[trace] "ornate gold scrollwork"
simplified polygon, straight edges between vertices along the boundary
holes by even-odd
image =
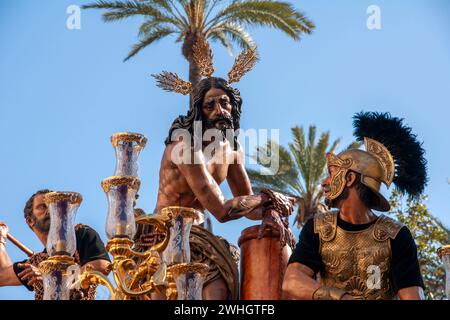
[[[44,195],[44,200],[47,204],[52,203],[65,201],[69,201],[70,204],[78,204],[82,202],[82,198],[81,194],[74,192],[49,192]]]
[[[384,170],[382,170],[383,174],[382,180],[388,188],[393,181],[395,172],[395,163],[393,158],[391,154],[387,148],[382,144],[372,139],[365,137],[364,140],[366,151],[376,158]]]
[[[138,178],[131,176],[112,176],[107,178],[106,178],[102,181],[101,185],[105,193],[106,193],[110,190],[111,186],[117,186],[126,185],[133,189],[134,190],[138,190],[140,187],[140,181]]]
[[[48,273],[52,271],[65,271],[71,266],[75,264],[74,259],[73,257],[62,255],[55,255],[57,256],[52,256],[48,259],[44,261],[42,261],[39,265],[39,270],[44,274]]]
[[[331,190],[326,196],[327,198],[331,200],[335,199],[341,194],[344,189],[345,185],[345,178],[348,171],[351,167],[353,163],[352,159],[348,158],[343,160],[331,152],[326,155],[327,167],[333,166],[337,167],[338,171],[333,175],[330,186]]]
[[[166,285],[166,280],[167,274],[166,265],[161,261],[160,254],[167,246],[170,236],[170,219],[165,216],[156,214],[144,216],[137,218],[136,223],[141,224],[150,224],[160,231],[166,234],[164,241],[144,252],[137,252],[132,249],[134,242],[127,238],[114,238],[107,242],[106,250],[114,257],[110,269],[112,271],[116,289],[111,283],[105,275],[88,268],[81,276],[81,287],[87,287],[91,284],[100,284],[106,286],[110,292],[112,299],[124,299],[137,298],[146,299],[148,294],[155,290],[157,286]],[[133,258],[139,258],[141,262],[137,265]]]
[[[176,206],[171,206],[161,209],[160,215],[166,216],[171,220],[178,216],[180,216],[184,218],[190,218],[197,219],[199,215],[199,211],[193,208]]]
[[[111,144],[115,147],[117,147],[120,141],[127,142],[136,142],[139,146],[140,148],[144,148],[147,142],[147,138],[143,135],[138,133],[126,132],[118,132],[120,133],[116,133],[111,136]]]

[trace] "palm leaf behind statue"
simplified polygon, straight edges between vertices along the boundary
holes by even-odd
[[[320,183],[324,177],[326,172],[326,153],[335,151],[341,139],[334,140],[330,146],[330,136],[329,132],[322,133],[316,142],[316,127],[310,125],[307,138],[305,136],[303,128],[297,126],[291,129],[293,140],[289,145],[289,150],[270,140],[264,147],[258,148],[256,154],[252,156],[267,174],[261,174],[261,171],[247,168],[247,171],[251,180],[255,192],[259,192],[261,189],[268,188],[287,194],[297,199],[297,212],[295,218],[295,222],[299,227],[316,213],[325,210],[325,206],[322,203],[323,193],[320,189]],[[279,156],[278,165],[273,165],[266,159],[271,156],[270,150],[278,150]],[[346,148],[358,148],[359,144],[355,142]],[[276,172],[271,171],[270,167],[277,168]],[[272,161],[276,160],[276,157],[271,157]]]
[[[300,40],[301,34],[310,34],[315,26],[303,13],[297,10],[290,4],[284,1],[266,0],[234,0],[230,1],[214,0],[153,0],[105,1],[101,0],[83,6],[84,9],[103,9],[107,10],[103,15],[104,22],[118,21],[132,17],[139,16],[145,18],[139,29],[140,41],[134,45],[124,60],[129,59],[148,46],[159,40],[171,35],[175,36],[177,42],[182,42],[182,54],[190,63],[189,81],[195,85],[201,78],[194,58],[193,47],[199,38],[208,39],[222,44],[231,54],[233,47],[233,43],[245,50],[256,46],[248,30],[252,26],[260,26],[274,28],[280,30],[295,40]]]

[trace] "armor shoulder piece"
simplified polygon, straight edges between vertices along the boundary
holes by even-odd
[[[329,241],[333,240],[336,234],[338,212],[328,211],[330,212],[319,213],[314,216],[314,232],[319,234],[320,239],[324,241]]]
[[[373,231],[373,235],[375,240],[380,241],[384,241],[388,239],[395,239],[397,235],[400,230],[404,225],[404,224],[384,215],[381,215],[375,224]]]

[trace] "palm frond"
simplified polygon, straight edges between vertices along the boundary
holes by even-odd
[[[149,32],[145,34],[145,37],[138,43],[133,46],[131,51],[128,54],[124,61],[128,60],[135,55],[141,50],[147,46],[164,37],[174,33],[177,31],[175,30],[170,28],[164,27],[160,27],[162,28],[156,28]]]
[[[221,33],[228,38],[230,42],[236,42],[241,49],[246,50],[255,47],[255,44],[251,36],[245,29],[245,28],[235,23],[227,22],[213,27],[207,31],[206,35],[217,33],[217,32]]]
[[[185,18],[177,8],[175,4],[174,4],[172,0],[152,0],[149,2],[151,2],[163,9],[170,14],[178,19],[185,26],[187,26],[187,22]]]
[[[118,21],[138,15],[147,16],[166,23],[170,23],[174,25],[184,25],[184,23],[180,17],[175,14],[171,10],[167,10],[166,7],[161,5],[162,1],[156,1],[157,3],[142,2],[138,1],[98,1],[94,3],[82,6],[83,9],[110,9],[102,15],[105,22],[111,22]],[[163,8],[163,11],[159,10]]]
[[[142,5],[143,4],[138,2],[140,1],[109,1],[99,0],[95,2],[90,4],[84,5],[82,5],[81,9],[126,9],[135,8]]]
[[[302,194],[304,191],[299,180],[299,174],[297,169],[288,150],[282,146],[273,141],[269,141],[264,147],[257,147],[256,154],[251,156],[262,167],[267,170],[266,174],[261,174],[261,172],[249,169],[252,174],[250,177],[255,188],[258,189],[259,185],[269,184],[279,190],[283,190],[291,194]],[[278,157],[272,153],[272,149],[278,154]],[[278,169],[275,171],[272,169],[274,168]]]
[[[307,190],[311,190],[313,182],[312,176],[313,172],[313,168],[314,164],[313,159],[313,149],[316,136],[316,127],[312,125],[312,126],[309,127],[308,136],[308,140],[307,145],[305,151],[305,157],[306,163],[307,173],[305,177],[305,183]]]
[[[227,50],[230,55],[233,56],[232,45],[230,41],[224,32],[220,31],[216,30],[218,31],[211,32],[209,35],[209,38],[213,41],[219,41]]]
[[[205,21],[207,21],[210,15],[218,3],[222,1],[223,0],[207,0],[207,7],[205,9],[206,12],[205,17]]]
[[[174,28],[178,30],[176,31],[181,31],[180,26],[175,25],[170,25],[160,20],[156,19],[149,19],[140,25],[139,30],[138,36],[141,37],[145,37],[145,35],[151,32],[156,29],[161,28]]]
[[[294,140],[293,143],[289,143],[289,147],[293,155],[300,172],[302,176],[306,173],[306,165],[304,159],[305,140],[303,128],[297,126],[293,128],[291,128],[291,132],[293,136]]]
[[[311,179],[315,190],[317,184],[321,179],[323,177],[326,165],[326,154],[330,136],[329,132],[325,132],[321,134],[321,135],[317,143],[313,149],[312,160],[313,164],[311,169],[312,171],[312,175]]]
[[[325,206],[321,202],[323,198],[323,192],[319,186],[326,172],[326,153],[330,151],[335,151],[341,139],[335,139],[330,147],[330,132],[322,132],[316,142],[317,128],[312,124],[308,129],[308,134],[306,138],[303,128],[298,126],[291,128],[293,140],[289,145],[289,150],[279,145],[272,141],[262,148],[257,148],[257,155],[251,157],[257,160],[258,164],[270,174],[266,176],[257,170],[247,169],[254,190],[257,191],[267,187],[290,195],[296,197],[297,201],[297,210],[295,221],[300,228],[309,218],[318,212],[325,210]],[[273,162],[275,159],[269,150],[274,144],[278,149],[279,157],[278,170],[274,172],[270,170],[271,164],[260,160],[260,153],[267,154]]]
[[[303,14],[295,10],[293,6],[287,2],[266,0],[252,0],[240,1],[236,0],[224,8],[212,19],[207,24],[207,26],[214,25],[227,21],[245,25],[249,24],[253,25],[268,26],[280,29],[295,40],[299,40],[301,33],[311,33],[314,27],[313,23],[306,18]]]

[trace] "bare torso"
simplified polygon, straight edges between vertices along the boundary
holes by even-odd
[[[175,144],[173,143],[167,146],[162,157],[159,178],[159,185],[157,201],[155,212],[157,212],[163,208],[169,206],[181,206],[195,208],[204,213],[205,208],[200,202],[196,196],[178,167],[172,160],[171,155]],[[200,159],[204,164],[211,178],[219,185],[227,178],[229,167],[228,161],[219,161],[219,159],[225,159],[225,155],[230,159],[235,160],[237,152],[232,149],[228,141],[223,141],[212,157],[207,157],[203,152]],[[201,224],[203,221],[203,214],[199,219],[195,221],[195,224]]]

